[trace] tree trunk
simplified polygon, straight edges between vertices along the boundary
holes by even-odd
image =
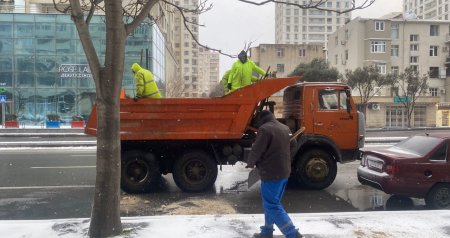
[[[97,166],[95,194],[91,216],[91,222],[89,232],[89,237],[105,237],[117,235],[122,232],[122,227],[120,217],[120,171],[121,167],[120,158],[119,119],[119,107],[118,103],[111,100],[105,100],[101,98],[97,98],[97,118],[98,122],[97,139]],[[101,80],[106,76],[102,75]],[[105,97],[109,94],[105,92]]]
[[[126,32],[123,21],[121,1],[110,1],[105,2],[106,22],[106,39],[105,66],[100,69],[98,84],[96,85],[97,91],[97,150],[97,168],[95,194],[91,216],[91,222],[89,232],[90,237],[106,237],[118,235],[122,233],[122,226],[120,216],[120,190],[121,162],[120,155],[121,151],[120,142],[120,100],[119,98],[124,70],[124,63]]]

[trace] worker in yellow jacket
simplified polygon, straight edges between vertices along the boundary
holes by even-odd
[[[227,87],[230,93],[238,89],[246,86],[258,80],[258,78],[253,76],[253,72],[256,72],[261,75],[265,75],[267,73],[263,69],[259,67],[252,61],[247,58],[247,54],[245,51],[241,51],[238,56],[238,60],[233,64],[229,74]]]
[[[142,68],[139,64],[135,63],[131,66],[131,69],[134,75],[136,88],[136,98],[161,98],[161,95],[153,75],[149,70]]]

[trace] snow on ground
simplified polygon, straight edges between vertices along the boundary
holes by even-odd
[[[307,237],[322,237],[333,238],[342,237],[403,238],[428,237],[439,238],[450,237],[450,211],[414,211],[392,212],[362,212],[340,213],[324,213],[290,214],[293,221]],[[230,214],[226,215],[182,215],[134,217],[122,218],[124,233],[120,237],[150,237],[181,238],[185,237],[200,238],[238,238],[251,237],[253,233],[257,232],[264,219],[262,214],[247,215],[237,214]],[[71,238],[86,237],[89,225],[89,219],[63,219],[58,220],[8,221],[0,221],[0,233],[10,238],[49,238],[54,237]],[[275,234],[281,234],[277,229]]]

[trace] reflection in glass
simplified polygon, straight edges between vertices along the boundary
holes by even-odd
[[[53,56],[39,56],[36,60],[36,71],[39,72],[57,72],[56,61],[55,57]]]
[[[79,88],[95,88],[95,84],[93,79],[91,78],[78,78],[79,84]]]
[[[14,50],[15,54],[25,54],[29,55],[30,54],[34,54],[35,42],[33,38],[16,38],[15,41]]]
[[[68,54],[72,55],[76,53],[76,40],[62,39],[57,39],[56,42],[56,52],[58,55],[61,54]]]
[[[13,51],[13,43],[12,45],[13,40],[9,38],[3,38],[5,39],[0,38],[0,55],[4,56],[5,55],[12,55]]]
[[[34,73],[24,72],[16,72],[16,80],[15,78],[16,86],[19,87],[33,87],[35,86]]]
[[[34,55],[29,55],[31,56],[17,56],[15,57],[16,63],[15,68],[16,66],[16,71],[23,72],[34,72],[34,63],[35,59]]]
[[[56,98],[57,104],[57,111],[59,115],[63,118],[64,116],[68,120],[72,117],[70,116],[76,115],[75,99],[76,97],[74,90],[66,89],[64,90],[57,90]]]
[[[57,39],[74,39],[75,37],[75,27],[73,23],[69,23],[71,24],[57,24],[56,27],[56,33]]]
[[[35,122],[41,120],[36,118],[35,109],[35,89],[17,88],[16,89],[14,93],[14,98],[16,110],[15,110],[18,115],[20,115],[20,119],[19,120],[26,122],[24,123],[31,122]],[[32,124],[34,123],[29,123]]]
[[[63,77],[59,77],[59,75],[58,74],[56,79],[57,85],[57,87],[60,88],[76,88],[77,86],[77,81],[80,79],[76,78],[71,78]]]
[[[77,114],[82,116],[85,118],[89,118],[87,117],[91,114],[92,106],[93,106],[95,102],[96,96],[95,90],[91,89],[87,89],[89,90],[79,90],[79,92],[77,96]]]
[[[51,73],[43,73],[37,74],[37,86],[40,87],[47,87],[45,88],[51,87],[55,87],[56,85],[56,77],[55,79],[56,73],[49,72]]]
[[[0,72],[0,87],[11,87],[12,85],[12,80],[13,82],[12,78],[13,76],[12,72]]]
[[[56,89],[38,89],[36,93],[36,118],[38,118],[41,120],[45,120],[47,115],[50,114],[57,114],[58,101],[58,97],[56,95]]]
[[[55,24],[53,23],[45,23],[39,22],[39,23],[35,25],[35,36],[38,38],[54,38],[55,32]]]
[[[54,55],[56,51],[55,48],[55,39],[45,38],[41,39],[36,39],[36,54],[50,54]]]
[[[5,22],[1,22],[0,25],[0,37],[5,38],[12,38],[12,24],[10,23]]]
[[[34,24],[32,23],[16,23],[14,28],[14,32],[15,36],[19,38],[22,37],[34,37]]]
[[[13,70],[12,65],[12,56],[0,56],[0,72],[12,72]]]

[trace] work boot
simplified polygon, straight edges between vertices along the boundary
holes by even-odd
[[[292,233],[284,236],[287,238],[303,238],[303,234],[302,236],[301,233],[297,232],[299,231],[297,229],[296,233]]]
[[[255,233],[253,236],[253,238],[273,238],[273,233]]]
[[[255,233],[253,236],[253,238],[273,238],[273,230],[274,232],[273,226],[261,226],[260,229],[260,233]]]

